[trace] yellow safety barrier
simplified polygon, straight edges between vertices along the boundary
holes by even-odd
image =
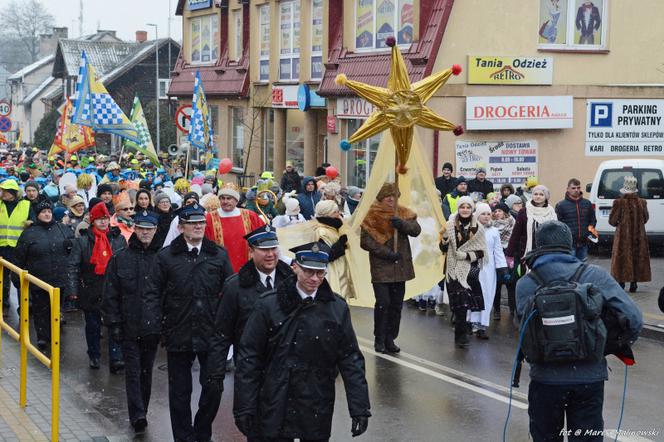
[[[4,267],[19,276],[20,280],[19,296],[20,312],[18,333],[8,324],[4,320],[4,318],[0,318],[0,327],[20,344],[20,375],[19,404],[22,408],[26,408],[27,396],[27,353],[30,352],[34,357],[51,370],[52,378],[52,404],[51,441],[59,441],[59,389],[60,367],[60,289],[52,286],[31,275],[27,271],[16,266],[0,257],[0,294],[4,284]],[[30,283],[48,292],[50,298],[51,326],[51,358],[45,355],[30,342],[29,327],[29,293]],[[1,294],[0,295],[0,308],[3,302]],[[0,348],[2,335],[0,331]]]

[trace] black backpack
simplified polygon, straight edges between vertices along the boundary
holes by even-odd
[[[526,360],[530,363],[554,363],[558,362],[597,361],[603,359],[607,335],[607,330],[601,318],[604,301],[602,296],[596,287],[589,283],[577,283],[578,279],[588,266],[582,263],[569,281],[556,279],[545,282],[535,269],[528,274],[538,283],[533,300],[526,308],[521,328],[525,327],[522,348]],[[537,311],[531,317],[533,310]]]

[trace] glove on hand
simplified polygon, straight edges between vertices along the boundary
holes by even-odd
[[[402,258],[402,256],[400,252],[396,252],[390,251],[387,257],[387,259],[393,262],[397,262],[401,260]]]
[[[356,437],[366,432],[368,425],[368,417],[364,416],[352,417],[352,423],[351,432],[353,437]]]
[[[399,230],[403,227],[404,223],[404,221],[400,218],[396,217],[392,217],[390,220],[391,224],[395,229]]]
[[[250,415],[244,415],[235,419],[235,423],[237,427],[245,436],[249,436],[254,425],[254,416]]]

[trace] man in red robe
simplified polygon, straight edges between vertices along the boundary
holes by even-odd
[[[243,236],[265,224],[255,212],[237,207],[240,197],[239,193],[234,187],[225,186],[220,189],[219,196],[221,207],[215,211],[206,214],[206,220],[205,237],[224,247],[227,251],[234,271],[237,272],[249,259],[249,248]]]

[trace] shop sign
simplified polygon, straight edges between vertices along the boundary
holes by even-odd
[[[313,107],[326,107],[326,98],[321,97],[306,84],[301,84],[298,88],[297,96],[298,108],[302,111],[306,111]]]
[[[527,57],[501,56],[497,57],[491,56],[476,56],[470,55],[468,58],[468,84],[520,85],[551,85],[553,81],[553,58],[549,57]]]
[[[211,7],[211,0],[188,0],[188,9],[191,11],[208,8]]]
[[[482,167],[486,169],[488,179],[498,188],[503,184],[520,185],[530,176],[538,176],[538,146],[536,141],[476,141],[462,140],[456,142],[455,148],[456,156],[456,163],[455,172],[460,176],[475,177],[477,168]]]
[[[369,117],[374,110],[374,106],[364,99],[355,97],[345,97],[337,99],[337,118],[344,119],[365,119]]]
[[[585,152],[587,156],[605,156],[664,155],[664,100],[621,100],[599,99],[597,100],[587,100],[587,111]]]
[[[272,89],[272,108],[298,108],[298,85],[285,85],[283,86],[274,86]]]
[[[497,97],[467,97],[466,104],[466,129],[471,130],[500,130],[523,129],[550,129],[573,128],[573,96],[499,96]]]
[[[334,134],[338,133],[337,127],[336,118],[335,116],[327,116],[327,132],[330,134]]]

